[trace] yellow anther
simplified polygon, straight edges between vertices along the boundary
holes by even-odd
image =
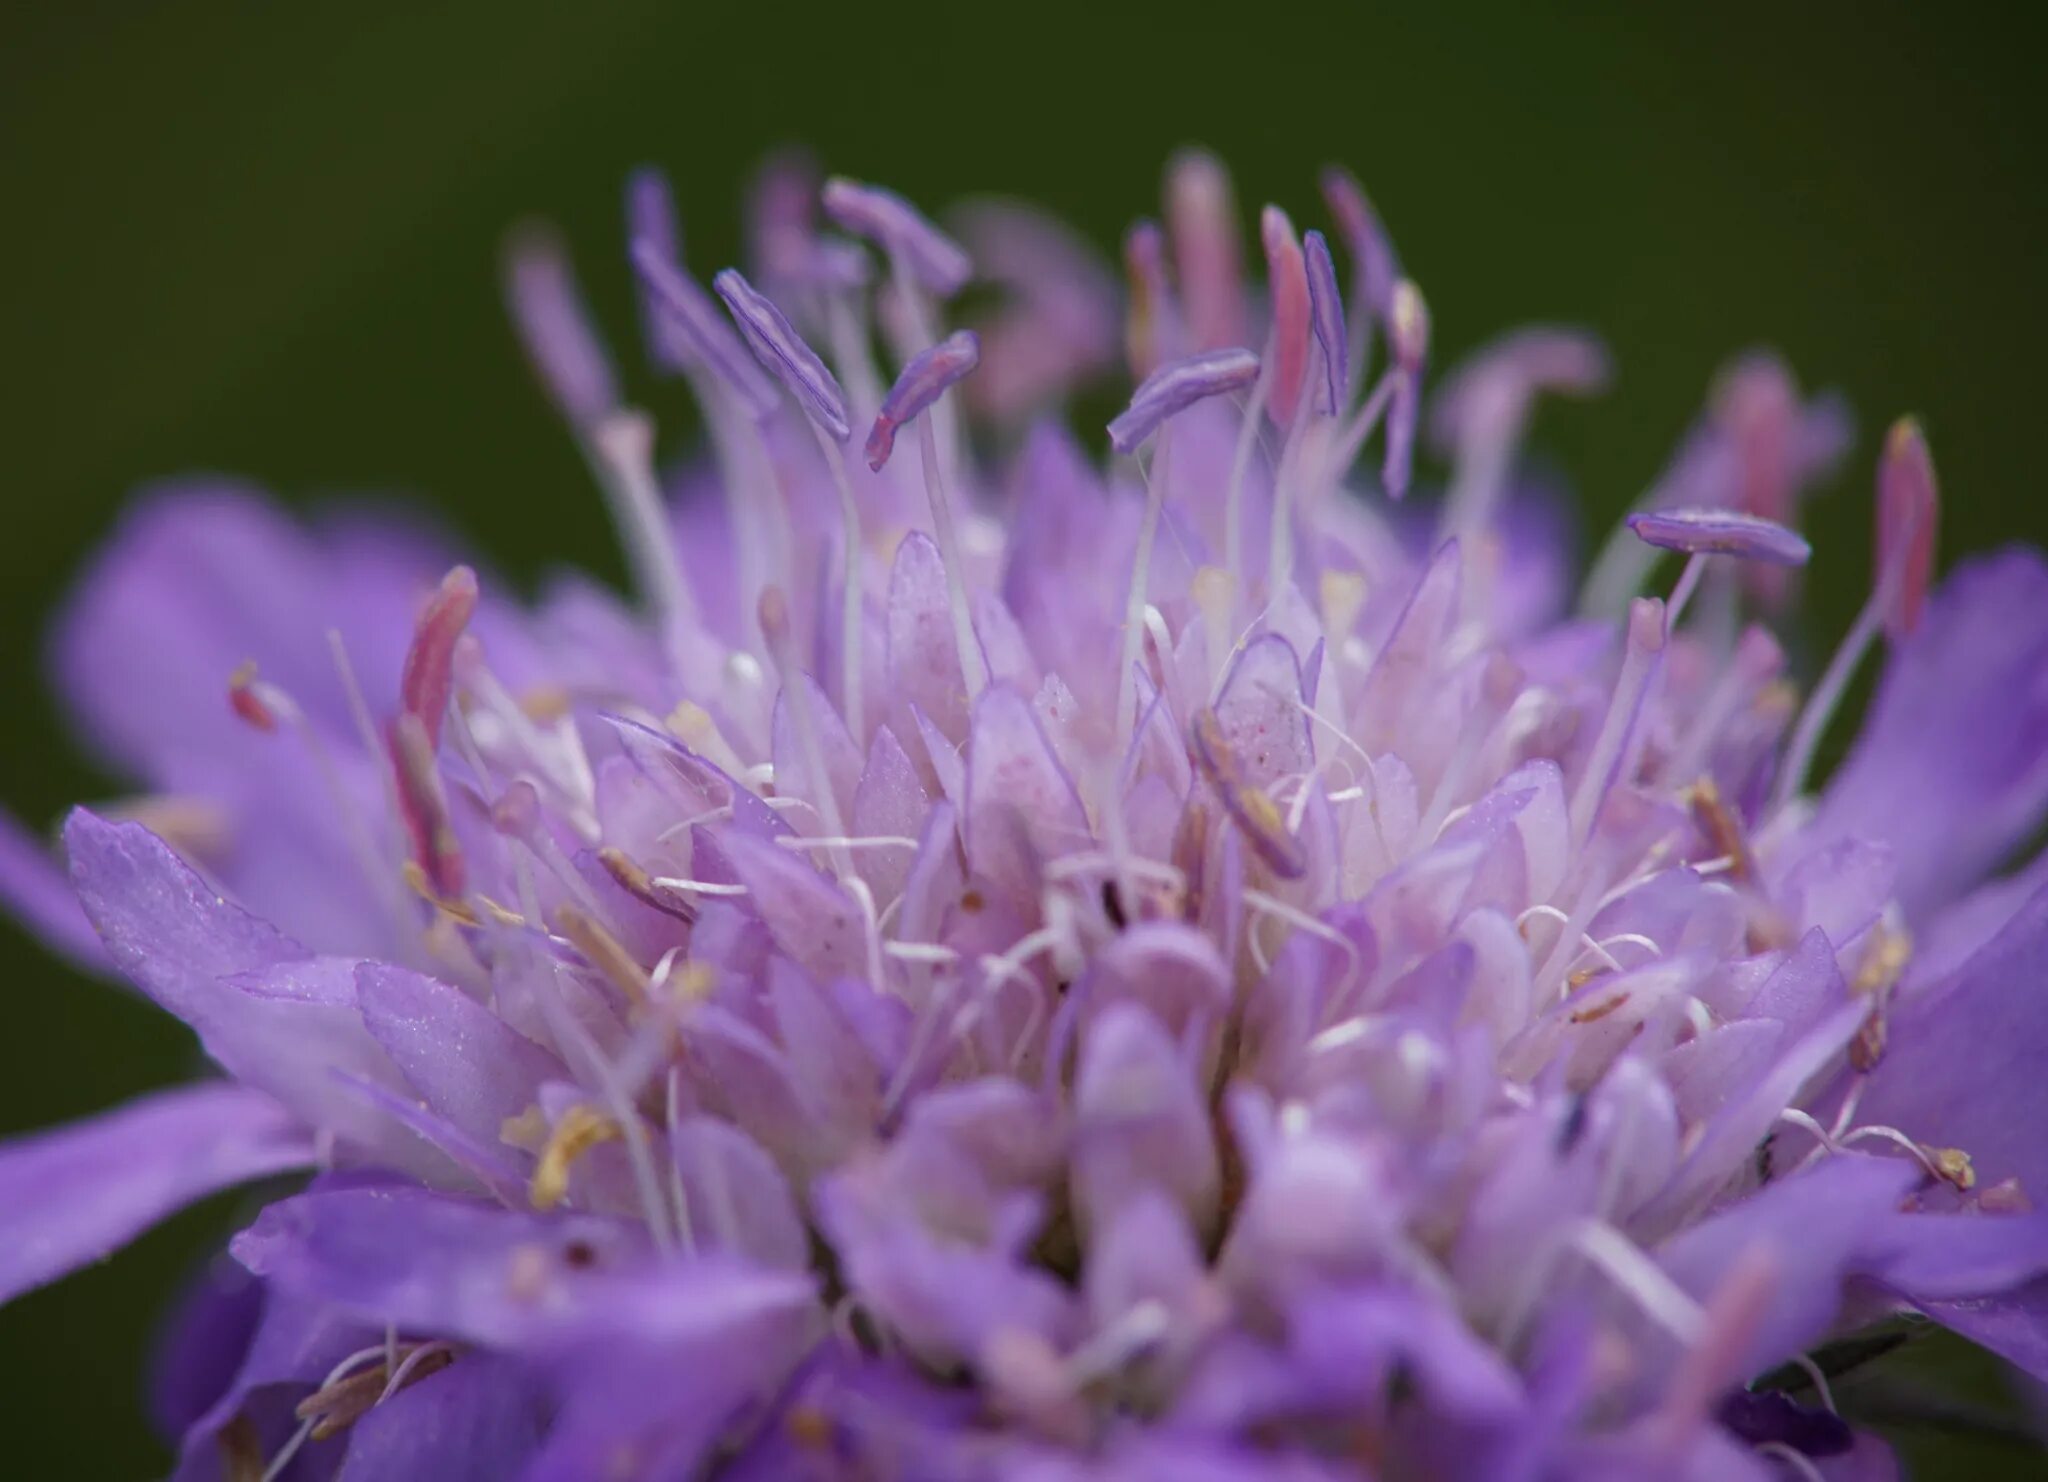
[[[575,906],[563,905],[556,910],[556,921],[561,934],[571,942],[582,956],[637,1007],[647,999],[647,977],[643,968],[604,926]]]
[[[617,1139],[621,1134],[618,1124],[612,1119],[581,1104],[569,1108],[555,1124],[549,1135],[529,1184],[529,1200],[536,1210],[547,1211],[557,1207],[566,1196],[573,1165],[587,1152],[598,1145]]]
[[[1868,995],[1886,992],[1898,982],[1911,957],[1914,945],[1910,933],[1902,928],[1893,928],[1881,922],[1873,928],[1870,941],[1850,983],[1851,993]]]
[[[573,708],[573,696],[565,687],[553,684],[540,684],[527,689],[518,696],[517,704],[523,714],[537,723],[548,724],[568,716]]]
[[[1965,1151],[1955,1148],[1931,1148],[1927,1150],[1932,1165],[1939,1175],[1961,1192],[1968,1192],[1974,1188],[1977,1180],[1971,1158]]]
[[[466,903],[447,899],[436,893],[424,869],[416,860],[406,859],[401,866],[401,873],[405,883],[413,892],[445,915],[464,925],[475,926],[480,925],[480,918]]]
[[[1325,631],[1335,637],[1351,633],[1366,600],[1368,588],[1364,577],[1358,573],[1332,569],[1322,573],[1319,583],[1320,605]]]
[[[523,927],[529,924],[526,917],[511,909],[478,892],[474,897],[494,922],[500,925],[516,927]]]
[[[1712,778],[1703,775],[1683,793],[1695,821],[1713,853],[1730,861],[1729,878],[1739,884],[1755,877],[1755,867],[1741,823],[1725,805]]]

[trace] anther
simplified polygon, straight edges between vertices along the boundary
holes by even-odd
[[[597,850],[597,858],[616,884],[645,905],[684,922],[691,923],[696,920],[696,912],[685,903],[675,901],[657,890],[647,871],[616,846],[606,845]]]
[[[1270,795],[1248,782],[1213,710],[1205,707],[1194,715],[1190,728],[1193,757],[1231,818],[1259,858],[1281,879],[1298,879],[1307,869],[1307,856],[1299,841],[1287,830],[1285,819]]]
[[[745,411],[758,419],[771,414],[777,403],[777,391],[713,306],[712,299],[676,266],[673,256],[657,242],[643,237],[634,241],[630,255],[650,306],[650,317],[666,331],[665,342],[670,344],[680,365],[696,363],[708,368]]]
[[[1169,165],[1165,187],[1167,222],[1195,349],[1204,350],[1237,343],[1244,335],[1244,292],[1236,213],[1229,173],[1212,154],[1190,149],[1179,154]]]
[[[399,810],[416,860],[438,899],[455,900],[463,895],[466,875],[461,847],[451,823],[435,757],[435,748],[422,717],[409,712],[400,715],[391,726],[390,746]]]
[[[1319,379],[1319,409],[1327,416],[1336,417],[1349,400],[1351,360],[1342,299],[1330,250],[1322,232],[1311,230],[1303,236],[1304,263],[1310,306],[1310,323],[1321,355],[1323,374]]]
[[[1906,417],[1896,422],[1888,433],[1878,475],[1875,585],[1884,596],[1886,634],[1895,642],[1909,634],[1918,624],[1932,576],[1939,514],[1939,486],[1925,438],[1917,419]]]
[[[778,379],[798,403],[812,423],[837,442],[844,443],[850,435],[845,399],[837,380],[779,310],[735,269],[728,268],[715,275],[713,287],[730,311],[748,345],[763,367]]]
[[[1133,225],[1125,236],[1123,253],[1129,292],[1129,305],[1125,335],[1126,358],[1133,374],[1142,379],[1180,349],[1180,335],[1166,269],[1164,234],[1156,222],[1144,220]]]
[[[637,1008],[647,999],[647,975],[641,966],[611,932],[593,916],[573,905],[564,904],[556,908],[554,924],[581,956]]]
[[[587,429],[618,405],[618,394],[610,362],[592,327],[577,290],[565,252],[552,230],[533,226],[518,233],[509,243],[505,263],[505,289],[508,305],[530,359],[559,409],[575,428]]]
[[[1117,453],[1130,455],[1171,417],[1209,397],[1234,393],[1250,386],[1259,375],[1260,358],[1247,349],[1235,348],[1210,351],[1184,357],[1161,366],[1138,386],[1125,410],[1107,426],[1111,442]]]
[[[480,592],[474,570],[459,564],[445,575],[421,611],[403,665],[400,688],[402,710],[421,719],[429,744],[437,747],[453,687],[454,650],[476,609]]]
[[[237,666],[228,680],[228,697],[230,707],[235,714],[254,728],[265,733],[276,732],[280,719],[265,694],[269,687],[259,684],[256,660],[249,659]]]
[[[964,248],[940,230],[904,198],[887,189],[836,177],[825,182],[820,199],[826,215],[842,228],[875,243],[894,259],[900,259],[919,287],[942,298],[951,298],[972,278],[973,264]]]
[[[1430,320],[1425,300],[1413,282],[1404,279],[1395,286],[1389,312],[1389,337],[1396,374],[1392,382],[1392,405],[1388,414],[1387,439],[1381,478],[1390,497],[1399,501],[1406,494],[1412,474],[1413,449],[1421,402],[1421,379],[1430,341]]]
[[[1357,179],[1347,170],[1334,166],[1324,169],[1320,182],[1324,201],[1354,263],[1354,294],[1361,306],[1355,332],[1363,336],[1374,317],[1388,313],[1400,274],[1397,256],[1379,216]]]
[[[1274,378],[1267,408],[1274,422],[1283,428],[1290,426],[1306,379],[1310,341],[1312,337],[1310,288],[1302,245],[1286,212],[1271,204],[1261,212],[1261,240],[1267,264],[1271,317],[1267,355]]]
[[[571,1174],[575,1163],[593,1148],[621,1137],[621,1128],[615,1120],[579,1103],[568,1108],[553,1126],[529,1182],[529,1200],[535,1209],[545,1212],[557,1208],[567,1195]]]
[[[1877,477],[1877,543],[1880,565],[1876,586],[1806,701],[1789,742],[1773,794],[1774,806],[1782,808],[1801,791],[1825,730],[1862,659],[1882,628],[1896,638],[1909,631],[1918,616],[1932,571],[1934,528],[1938,499],[1931,460],[1916,422],[1906,419],[1895,425],[1888,439]]]

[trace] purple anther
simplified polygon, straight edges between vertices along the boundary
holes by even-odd
[[[1324,414],[1334,416],[1348,399],[1350,382],[1349,348],[1342,300],[1328,243],[1322,232],[1310,230],[1303,237],[1304,259],[1311,310],[1311,326],[1322,356],[1323,372],[1319,405]]]
[[[631,243],[650,242],[666,262],[680,261],[681,244],[671,188],[665,174],[656,167],[642,166],[628,176],[626,188],[626,210],[627,240]]]
[[[728,268],[716,274],[712,286],[728,307],[755,357],[794,395],[809,417],[836,441],[845,442],[851,436],[844,395],[835,377],[770,300],[758,293],[739,271]]]
[[[1395,284],[1388,314],[1388,336],[1394,365],[1392,398],[1388,416],[1382,481],[1391,499],[1404,498],[1412,476],[1413,454],[1421,402],[1421,380],[1430,340],[1430,319],[1426,303],[1414,282],[1404,279]]]
[[[735,393],[744,409],[757,418],[771,414],[779,400],[778,392],[744,348],[710,298],[653,239],[641,238],[632,243],[631,258],[652,306],[670,332],[676,348],[687,351],[689,359],[705,366]]]
[[[511,314],[532,363],[561,411],[575,427],[591,427],[617,406],[619,398],[610,362],[590,323],[559,239],[547,228],[529,228],[516,235],[507,249],[504,286]]]
[[[893,257],[900,257],[920,286],[942,298],[949,298],[963,288],[973,275],[973,264],[966,251],[907,201],[886,189],[835,177],[825,183],[821,199],[826,214],[841,228],[874,242]]]
[[[1246,389],[1256,380],[1260,363],[1257,355],[1241,347],[1209,351],[1179,359],[1161,366],[1138,387],[1125,411],[1107,426],[1112,445],[1118,453],[1130,454],[1170,417],[1203,399]]]
[[[1809,543],[1794,531],[1774,521],[1730,510],[1698,508],[1637,512],[1627,517],[1627,525],[1643,542],[1662,549],[1691,554],[1720,554],[1782,566],[1804,566],[1812,555]]]
[[[1391,310],[1394,287],[1400,278],[1398,257],[1379,217],[1356,178],[1343,168],[1332,166],[1322,172],[1321,185],[1325,202],[1353,259],[1359,295],[1365,312],[1381,316]]]
[[[1176,310],[1167,272],[1165,233],[1156,222],[1142,219],[1132,226],[1125,237],[1123,254],[1129,293],[1129,307],[1126,328],[1126,355],[1133,373],[1141,377],[1149,375],[1167,358],[1179,339]]]
[[[973,331],[961,330],[913,357],[884,398],[864,447],[869,467],[878,472],[890,458],[897,431],[931,406],[944,391],[973,371],[980,362],[980,340]]]

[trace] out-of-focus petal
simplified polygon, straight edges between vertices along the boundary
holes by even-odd
[[[178,1209],[216,1191],[271,1174],[308,1166],[314,1159],[313,1139],[276,1101],[250,1089],[214,1084],[155,1094],[91,1120],[0,1145],[0,1302],[104,1257]]]

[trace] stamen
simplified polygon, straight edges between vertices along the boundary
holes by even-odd
[[[941,231],[905,199],[886,189],[836,177],[825,182],[820,199],[826,214],[840,227],[877,244],[888,254],[906,264],[920,287],[943,298],[950,298],[968,283],[973,273],[972,261],[963,247]]]
[[[1320,231],[1310,230],[1303,237],[1306,280],[1314,335],[1321,353],[1323,370],[1319,408],[1326,416],[1335,417],[1349,401],[1351,358],[1344,318],[1344,311],[1333,262],[1326,239]]]
[[[466,873],[460,843],[451,824],[436,761],[434,745],[420,716],[405,712],[392,723],[390,752],[401,820],[412,845],[413,857],[440,899],[455,900],[463,895]]]
[[[1116,708],[1113,717],[1115,755],[1124,754],[1137,724],[1136,669],[1139,661],[1147,611],[1146,594],[1151,556],[1162,509],[1167,464],[1168,440],[1162,432],[1154,452],[1151,469],[1142,471],[1146,488],[1145,501],[1133,557],[1133,571],[1127,593],[1118,668]]]
[[[686,923],[693,923],[697,919],[695,910],[686,903],[679,903],[666,898],[656,887],[648,872],[618,847],[607,845],[597,851],[598,860],[619,886],[647,906]]]
[[[1569,1246],[1609,1276],[1643,1310],[1689,1349],[1699,1342],[1707,1323],[1700,1305],[1620,1231],[1599,1221],[1583,1220],[1574,1226]]]
[[[779,838],[777,842],[780,846],[795,850],[826,848],[855,850],[874,849],[901,849],[913,851],[921,847],[920,840],[906,836],[802,836],[790,835]]]
[[[1442,536],[1460,536],[1486,528],[1507,491],[1515,457],[1539,392],[1586,395],[1604,388],[1609,369],[1604,347],[1590,335],[1571,329],[1542,326],[1512,332],[1483,348],[1451,372],[1435,394],[1432,418],[1434,436],[1454,451],[1453,468],[1441,518]]]
[[[1805,565],[1811,557],[1811,545],[1795,532],[1772,520],[1735,511],[1708,508],[1639,511],[1626,517],[1625,524],[1645,543],[1662,549],[1691,554],[1722,554],[1793,568]]]
[[[1112,445],[1119,454],[1130,455],[1172,416],[1209,397],[1237,392],[1252,384],[1259,373],[1260,358],[1247,349],[1235,348],[1206,351],[1169,362],[1148,376],[1135,391],[1126,410],[1107,426]]]
[[[1575,843],[1582,847],[1591,834],[1600,809],[1613,784],[1637,722],[1648,687],[1665,642],[1664,606],[1659,600],[1638,598],[1631,602],[1622,664],[1603,724],[1571,802],[1570,815]]]
[[[1307,856],[1300,842],[1287,829],[1285,819],[1269,794],[1247,782],[1213,709],[1205,707],[1194,714],[1190,727],[1191,750],[1198,765],[1239,830],[1261,860],[1281,879],[1299,879],[1307,870]]]
[[[665,174],[654,166],[640,166],[629,173],[624,192],[626,239],[635,251],[643,241],[660,261],[668,265],[680,261],[681,249],[674,198]],[[648,356],[657,367],[681,370],[691,358],[688,346],[678,344],[672,328],[651,294],[641,292],[642,329]]]
[[[1938,483],[1925,437],[1917,420],[1908,416],[1897,421],[1888,434],[1878,476],[1878,516],[1875,551],[1877,588],[1887,594],[1885,624],[1887,635],[1897,643],[1918,625],[1933,572],[1939,513]]]
[[[1261,213],[1261,238],[1268,269],[1268,290],[1271,302],[1271,320],[1266,357],[1272,367],[1273,385],[1269,400],[1270,415],[1283,428],[1291,423],[1308,371],[1308,349],[1312,335],[1310,289],[1302,245],[1286,212],[1270,204]]]
[[[1179,349],[1180,339],[1172,293],[1167,277],[1164,233],[1155,221],[1144,220],[1132,225],[1124,240],[1124,260],[1130,295],[1125,334],[1126,357],[1134,375],[1143,379]]]
[[[593,426],[620,403],[611,365],[588,319],[560,240],[547,228],[529,227],[516,234],[508,245],[505,261],[505,289],[508,307],[533,366],[566,419],[579,430]]]
[[[1741,823],[1723,802],[1717,785],[1711,777],[1702,775],[1685,793],[1694,821],[1716,857],[1724,857],[1730,861],[1727,872],[1733,881],[1746,882],[1757,879],[1757,868]]]
[[[1661,771],[1666,778],[1682,778],[1701,775],[1714,744],[1719,741],[1728,722],[1758,689],[1773,679],[1784,666],[1784,653],[1767,628],[1752,624],[1737,641],[1732,658],[1698,712],[1685,739]]]
[[[675,266],[673,255],[654,241],[641,236],[632,243],[631,258],[655,315],[670,332],[669,338],[695,362],[706,366],[748,414],[758,419],[770,415],[777,405],[779,393],[713,306],[710,296]]]
[[[653,465],[653,423],[644,413],[625,408],[606,417],[592,432],[591,443],[609,505],[642,598],[647,602],[664,639],[673,648],[682,642],[684,633],[698,626],[695,605],[684,582],[669,525],[666,506]]]
[[[568,1108],[553,1126],[529,1182],[529,1200],[535,1209],[544,1212],[554,1210],[566,1197],[574,1164],[594,1147],[619,1139],[622,1134],[618,1122],[579,1102]]]
[[[296,1417],[311,1424],[308,1439],[321,1442],[343,1432],[375,1406],[403,1388],[447,1366],[456,1357],[453,1348],[445,1343],[409,1345],[401,1363],[385,1351],[376,1366],[330,1383],[303,1399],[293,1410]]]
[[[611,932],[593,916],[573,905],[565,904],[556,908],[555,923],[562,935],[590,965],[623,994],[633,1007],[642,1007],[648,999],[648,978],[641,966]]]
[[[1359,359],[1374,318],[1388,313],[1400,273],[1397,255],[1377,213],[1357,179],[1344,168],[1333,166],[1324,169],[1320,182],[1324,201],[1352,258],[1354,267],[1354,296],[1363,310],[1353,322],[1353,360]]]
[[[454,651],[478,604],[479,590],[475,572],[463,564],[448,571],[420,614],[403,665],[400,688],[402,709],[420,718],[431,746],[438,746],[453,687]]]
[[[890,457],[897,429],[933,405],[945,391],[975,369],[980,360],[980,340],[970,331],[961,331],[913,358],[883,401],[865,448],[870,467],[878,472]],[[988,680],[985,658],[974,632],[962,558],[953,519],[951,503],[942,478],[936,432],[930,417],[920,422],[922,468],[936,538],[945,572],[955,641],[969,702],[978,697]]]
[[[425,871],[416,860],[408,859],[401,864],[401,878],[410,890],[441,913],[466,926],[480,925],[480,919],[475,911],[462,901],[448,899],[437,894]]]
[[[815,801],[825,833],[836,837],[846,834],[825,761],[822,741],[810,703],[810,694],[796,662],[785,597],[780,588],[771,586],[763,591],[758,602],[760,624],[781,678],[781,689],[816,796]],[[835,874],[844,880],[853,875],[852,863],[843,850],[833,850],[831,860]],[[857,656],[859,651],[853,633],[848,634],[845,645]]]
[[[1414,442],[1421,404],[1421,378],[1430,340],[1430,321],[1426,303],[1417,287],[1405,278],[1395,286],[1389,316],[1389,339],[1394,360],[1391,410],[1389,414],[1382,480],[1390,497],[1398,501],[1405,496],[1411,479]]]
[[[1065,1380],[1074,1389],[1082,1389],[1117,1372],[1159,1342],[1171,1329],[1171,1313],[1163,1302],[1153,1299],[1137,1302],[1118,1319],[1094,1334],[1065,1357]]]
[[[1800,793],[1826,728],[1862,658],[1881,628],[1895,638],[1904,636],[1918,620],[1932,570],[1938,497],[1930,455],[1916,422],[1903,418],[1888,436],[1877,479],[1877,544],[1880,566],[1875,587],[1808,699],[1795,727],[1773,795],[1773,806],[1781,809]]]
[[[1248,887],[1241,892],[1244,903],[1254,910],[1337,947],[1346,959],[1346,968],[1333,987],[1331,1002],[1341,1002],[1350,988],[1360,963],[1357,947],[1340,932],[1314,916],[1261,890]]]
[[[782,383],[815,426],[841,444],[851,435],[843,391],[828,369],[772,302],[755,290],[736,269],[727,268],[716,275],[712,286],[727,306],[748,345],[762,365]]]
[[[259,684],[256,660],[250,659],[237,666],[228,679],[228,694],[230,707],[234,713],[256,729],[265,733],[274,733],[278,727],[278,714],[270,701],[271,687]]]
[[[880,471],[892,454],[897,431],[935,403],[944,392],[974,370],[980,363],[980,341],[973,332],[962,330],[913,357],[884,398],[865,444],[865,455],[871,470]]]
[[[749,892],[744,885],[704,881],[680,877],[651,877],[650,884],[658,889],[690,894],[724,897],[745,897]]]
[[[1259,376],[1271,420],[1288,431],[1273,477],[1267,592],[1270,603],[1285,586],[1292,563],[1292,532],[1289,496],[1294,480],[1289,477],[1301,394],[1307,374],[1311,335],[1309,290],[1302,250],[1291,222],[1278,207],[1268,206],[1261,216],[1261,237],[1267,261],[1272,318]],[[1247,431],[1241,432],[1230,495],[1241,499],[1242,464],[1249,451]],[[1238,553],[1232,548],[1239,518],[1233,506],[1226,545],[1227,563],[1235,576],[1238,571]],[[1256,412],[1247,421],[1256,425]]]
[[[1244,335],[1244,292],[1236,213],[1229,174],[1214,156],[1191,149],[1178,155],[1169,166],[1166,183],[1166,214],[1190,329],[1198,352],[1240,342]]]

